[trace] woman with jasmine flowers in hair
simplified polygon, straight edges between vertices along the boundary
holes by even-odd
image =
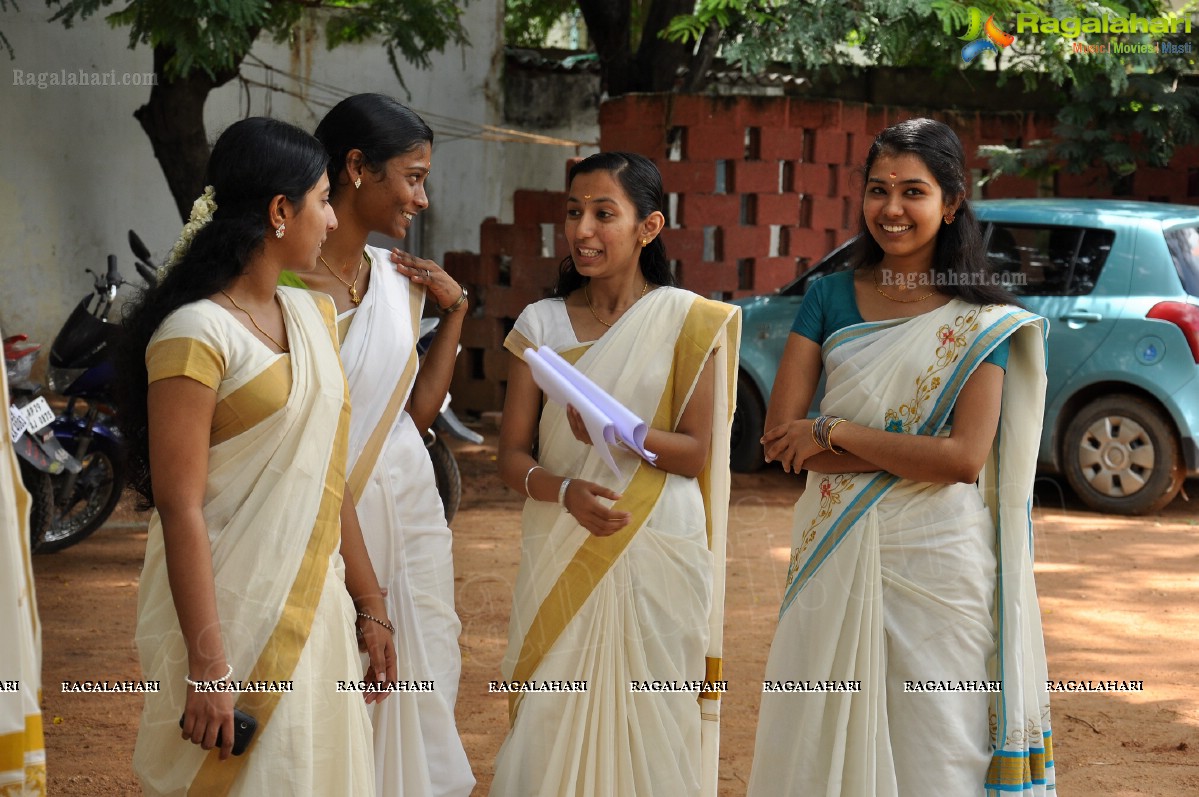
[[[806,294],[780,364],[762,437],[767,457],[792,472],[809,471],[805,490],[796,505],[790,563],[778,626],[768,659],[749,792],[750,797],[908,797],[1054,793],[1054,775],[1045,654],[1032,569],[1030,504],[1045,394],[1045,321],[1017,306],[1008,292],[989,279],[979,227],[966,198],[968,174],[960,141],[949,127],[929,119],[912,119],[881,131],[868,152],[856,268],[820,279]],[[770,685],[809,681],[839,682],[845,691],[772,691]],[[822,370],[828,378],[819,419],[806,417]]]
[[[232,124],[215,143],[208,167],[209,188],[196,206],[162,280],[127,312],[120,364],[123,374],[122,426],[129,440],[132,481],[153,512],[139,591],[136,640],[144,676],[161,683],[161,691],[146,696],[133,764],[147,795],[219,794],[371,797],[374,793],[371,729],[361,691],[340,691],[337,684],[363,678],[354,627],[369,656],[366,681],[395,680],[390,624],[345,485],[348,402],[337,349],[332,302],[320,294],[275,286],[283,269],[313,269],[327,233],[338,225],[328,202],[327,158],[318,141],[297,128],[271,119],[251,118]],[[235,708],[257,720],[257,730],[244,753],[232,757]],[[240,682],[279,685],[266,691],[229,691]]]

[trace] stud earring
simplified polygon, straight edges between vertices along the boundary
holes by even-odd
[[[955,218],[955,212],[950,213],[945,215],[943,219],[946,225],[950,225],[954,222]]]
[[[275,235],[277,239],[283,239],[285,232],[285,224],[281,222],[275,231]]]
[[[649,241],[648,238],[643,237],[640,241],[641,247],[643,248],[647,246]]]
[[[359,177],[355,179],[354,183],[355,189],[359,189],[362,183],[362,181],[361,177]]]

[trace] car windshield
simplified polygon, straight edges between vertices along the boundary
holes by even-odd
[[[1193,296],[1199,296],[1199,227],[1181,227],[1165,231],[1165,235],[1169,251],[1180,278],[1187,293]]]
[[[815,280],[833,273],[850,268],[851,245],[855,239],[851,239],[828,254],[797,279],[779,289],[779,294],[783,296],[803,296]]]

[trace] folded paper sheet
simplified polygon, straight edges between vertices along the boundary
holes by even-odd
[[[538,349],[526,348],[523,356],[537,384],[551,400],[563,406],[571,405],[579,411],[594,446],[616,476],[623,476],[607,446],[621,443],[653,465],[658,456],[643,447],[648,430],[647,424],[569,363],[548,346],[543,346]]]

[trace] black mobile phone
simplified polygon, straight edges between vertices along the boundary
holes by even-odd
[[[243,754],[257,729],[257,719],[234,707],[234,741],[231,754],[236,755]],[[218,732],[216,743],[219,748],[222,742],[222,732]],[[181,729],[184,724],[184,717],[182,715],[179,722]]]

